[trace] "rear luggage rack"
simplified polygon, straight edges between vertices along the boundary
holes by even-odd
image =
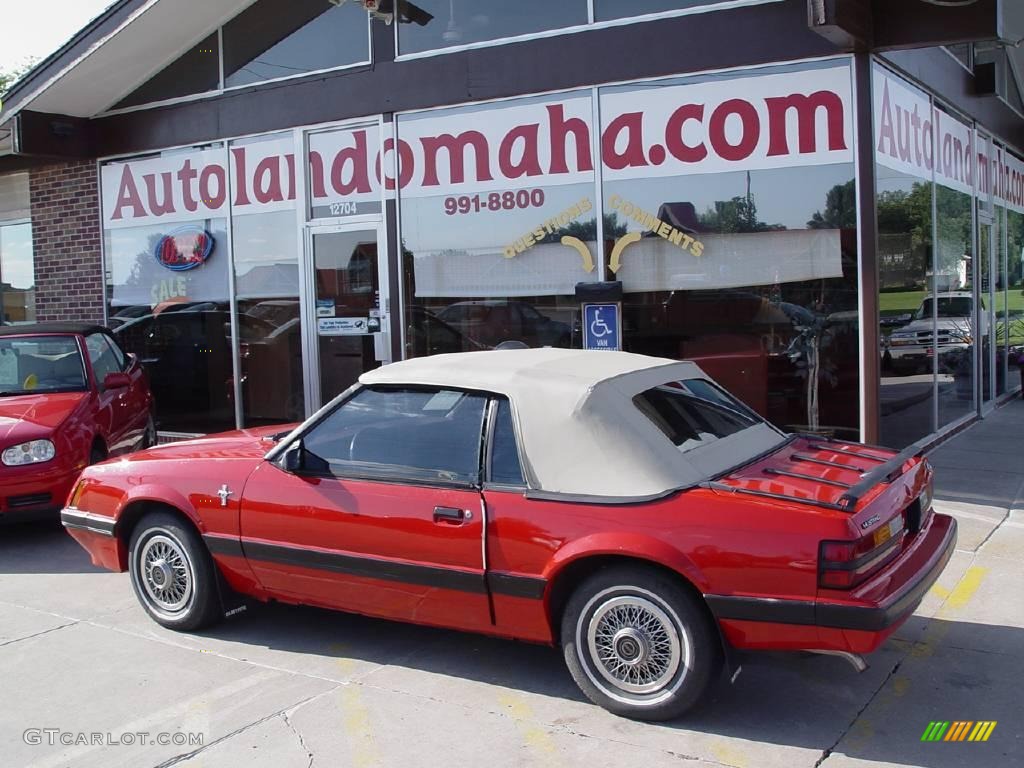
[[[733,493],[739,493],[784,501],[840,511],[849,512],[849,508],[839,504],[802,497],[734,486],[715,481],[709,481],[700,485],[711,490]]]
[[[819,442],[808,443],[808,448],[827,451],[840,455],[857,457],[881,463],[887,462],[886,459],[876,456],[855,451],[839,451],[835,449],[829,448],[827,444]],[[840,444],[861,446],[861,444],[845,442],[836,440],[831,442]]]
[[[836,503],[822,501],[814,499],[734,486],[715,480],[700,483],[700,487],[730,493],[738,493],[852,513],[860,499],[879,483],[890,483],[902,473],[903,464],[909,460],[923,456],[924,450],[920,448],[910,447],[887,461],[877,457],[845,451],[837,452],[846,455],[855,455],[882,463],[870,471],[858,470],[864,473],[861,479],[853,486],[840,482],[768,468],[763,471],[767,474],[775,474],[813,480],[813,481],[848,489]],[[764,457],[760,456],[717,477],[724,477],[742,467],[750,464]],[[846,469],[854,468],[842,466]]]
[[[852,510],[860,499],[872,488],[879,483],[890,483],[897,477],[902,474],[903,464],[912,459],[921,457],[924,453],[924,449],[912,446],[865,474],[862,479],[841,497],[839,503],[848,509]]]
[[[840,481],[817,477],[810,475],[771,468],[766,468],[761,471],[766,475],[779,476],[800,479],[809,480],[813,482],[829,485],[846,489],[853,488],[851,484]]]
[[[790,458],[792,460],[843,469],[853,471],[863,475],[867,470],[863,468],[817,458],[801,453],[793,453]]]

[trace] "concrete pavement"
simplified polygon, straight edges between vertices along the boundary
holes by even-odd
[[[736,768],[847,768],[851,766],[1008,766],[1024,764],[1024,723],[1020,722],[1024,648],[1024,401],[1015,401],[933,452],[937,476],[936,507],[959,518],[961,537],[955,557],[913,618],[870,660],[871,668],[859,676],[837,658],[770,655],[749,660],[733,686],[723,682],[705,704],[684,719],[668,724],[644,724],[616,718],[582,700],[557,652],[550,649],[303,608],[272,606],[255,609],[205,633],[185,636],[158,628],[137,606],[126,576],[93,569],[84,553],[57,525],[0,529],[0,766],[189,766],[357,766],[714,766]],[[105,734],[202,734],[204,744],[90,744],[26,744],[26,728]],[[921,736],[930,720],[995,720],[999,723],[987,743],[921,743]]]

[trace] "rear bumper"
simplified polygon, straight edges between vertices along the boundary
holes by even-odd
[[[877,605],[862,605],[833,602],[819,599],[816,604],[816,617],[818,626],[830,628],[869,631],[885,630],[905,620],[917,607],[946,566],[953,554],[957,538],[957,525],[955,519],[947,515],[933,514],[925,539],[916,549],[922,563],[917,563],[913,555],[897,569],[915,569],[915,575],[906,581],[903,586],[881,599]],[[890,583],[896,579],[889,577]]]
[[[876,649],[911,615],[944,569],[955,550],[957,526],[955,519],[946,515],[932,514],[915,548],[884,573],[855,593],[843,595],[843,599],[792,600],[757,597],[705,595],[706,600],[729,642],[740,648],[771,650],[831,650],[866,653]]]

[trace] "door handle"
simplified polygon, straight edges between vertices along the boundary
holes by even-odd
[[[472,518],[472,512],[456,508],[437,506],[433,512],[433,519],[435,523],[439,522],[460,523],[466,522]]]

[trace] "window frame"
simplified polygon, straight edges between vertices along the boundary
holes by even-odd
[[[510,398],[492,394],[489,401],[486,422],[486,427],[483,475],[484,481],[481,490],[488,491],[513,492],[525,494],[529,490],[530,486],[527,476],[526,464],[518,431],[515,408]],[[491,478],[492,472],[494,446],[497,424],[498,410],[502,401],[508,402],[511,418],[512,432],[523,480],[523,484],[514,484],[494,482]]]
[[[744,7],[782,2],[785,0],[727,0],[715,3],[710,1],[708,5],[677,9],[602,21],[595,21],[593,1],[587,0],[588,21],[574,26],[500,38],[484,41],[403,54],[400,49],[398,24],[393,24],[395,61],[398,62],[484,48],[506,45],[527,41],[632,24]]]
[[[0,229],[21,226],[29,226],[29,233],[30,251],[29,255],[32,266],[33,278],[33,284],[32,291],[34,296],[37,282],[35,252],[32,222],[31,218],[14,218],[6,219],[0,218]],[[32,319],[19,322],[9,321],[4,321],[3,314],[6,310],[4,300],[6,292],[0,284],[0,324],[15,325],[26,325],[37,322],[37,316]],[[0,251],[0,283],[3,281],[3,266],[2,251]],[[12,287],[11,291],[20,290]]]
[[[223,47],[223,29],[227,22],[217,27],[219,84],[217,88],[207,91],[119,108],[112,107],[98,114],[97,117],[111,116],[223,96],[245,89],[259,88],[265,85],[290,80],[315,76],[352,69],[371,67],[375,61],[372,28],[372,20],[367,13],[366,33],[368,42],[367,60],[339,66],[297,73],[241,85],[225,86]],[[768,2],[774,2],[779,0],[760,0]],[[128,98],[129,93],[122,98]],[[168,66],[176,62],[170,62]]]
[[[116,364],[115,369],[106,373],[120,373],[125,371],[124,362],[118,362],[118,357],[114,349],[117,345],[105,331],[97,331],[84,336],[82,344],[91,371],[92,377],[99,392],[105,392],[104,381],[106,374],[101,377],[98,374],[96,362],[92,360],[89,344],[89,340],[93,338],[97,338],[103,341],[107,347],[107,353],[111,354]],[[105,353],[101,353],[98,360],[102,360]],[[122,360],[127,359],[122,351]]]
[[[328,465],[325,470],[304,468],[293,473],[297,476],[384,483],[390,485],[407,485],[432,488],[463,490],[481,490],[483,486],[483,469],[486,452],[484,440],[490,405],[491,393],[469,388],[411,383],[403,384],[356,385],[340,395],[334,403],[328,405],[301,430],[274,448],[265,456],[265,460],[276,463],[281,470],[286,471],[281,460],[290,448],[300,444],[306,452],[305,439],[333,415],[364,391],[369,390],[378,392],[414,390],[428,392],[455,391],[479,397],[484,400],[481,415],[477,446],[477,465],[474,478],[470,480],[457,480],[403,473],[398,465],[373,464],[367,461],[363,466],[369,471],[353,471],[349,468],[341,469]],[[399,471],[388,471],[385,467],[396,466]],[[426,474],[432,470],[422,470]]]

